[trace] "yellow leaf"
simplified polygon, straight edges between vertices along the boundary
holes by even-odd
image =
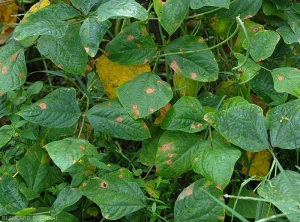
[[[49,5],[50,5],[50,0],[42,0],[36,3],[32,6],[31,7],[28,11],[24,16],[24,18],[25,18],[31,14],[31,13],[36,12],[36,11]]]
[[[242,162],[243,166],[241,172],[241,173],[246,175],[248,171],[248,176],[250,176],[250,177],[255,175],[263,177],[264,176],[266,176],[269,170],[270,163],[272,159],[272,157],[271,153],[267,150],[262,150],[264,151],[256,152],[247,152],[247,161],[243,160]]]
[[[170,109],[171,108],[171,104],[169,102],[168,104],[161,108],[159,114],[159,116],[155,119],[154,124],[158,125],[159,124],[162,122],[165,117],[167,113]]]
[[[101,55],[96,61],[96,66],[98,75],[104,87],[104,89],[108,97],[108,98],[112,99],[117,97],[116,92],[116,88],[120,86],[134,77],[142,73],[151,71],[149,64],[139,65],[132,65],[128,66],[126,65],[120,65],[111,61],[104,55]]]
[[[17,16],[13,16],[16,15],[18,12],[18,5],[13,1],[1,1],[0,4],[0,23],[1,23],[5,25],[12,23],[16,23],[17,21]],[[1,34],[5,33],[13,31],[12,30],[12,28],[8,26],[7,26],[5,27],[4,27],[1,33]]]

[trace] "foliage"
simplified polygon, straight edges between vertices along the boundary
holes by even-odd
[[[130,221],[300,221],[299,200],[300,96],[299,44],[300,34],[300,4],[295,1],[263,0],[218,0],[210,1],[188,0],[98,0],[84,1],[42,0],[32,5],[32,1],[18,1],[18,5],[9,1],[0,1],[1,32],[7,32],[9,26],[16,26],[0,48],[0,212],[1,220],[80,221],[103,221],[107,220]],[[9,15],[17,14],[16,6],[20,13],[10,20]]]

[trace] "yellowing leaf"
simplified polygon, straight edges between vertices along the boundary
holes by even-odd
[[[175,87],[179,89],[179,95],[182,96],[196,96],[200,89],[199,84],[199,82],[192,79],[187,78],[184,76],[177,73],[174,73],[173,80]]]
[[[31,7],[28,11],[24,16],[24,18],[25,18],[31,14],[31,13],[36,12],[36,11],[49,5],[50,5],[50,0],[42,0],[36,3],[32,6]]]
[[[163,121],[167,113],[171,108],[172,107],[170,103],[168,103],[168,104],[161,108],[159,114],[159,115],[155,120],[154,124],[158,125],[159,124]]]
[[[264,151],[256,152],[247,152],[247,156],[248,160],[247,161],[243,160],[243,166],[241,172],[243,174],[247,174],[247,171],[250,177],[255,175],[260,176],[266,176],[269,170],[269,168],[272,157],[271,153],[267,150],[262,150]]]
[[[120,86],[134,77],[142,73],[151,71],[149,64],[139,65],[120,65],[111,61],[104,55],[101,55],[96,61],[96,66],[98,75],[102,83],[103,83],[104,89],[108,97],[108,98],[112,99],[117,97],[116,90],[116,88]]]
[[[17,17],[15,16],[14,15],[18,13],[18,6],[15,2],[7,1],[1,1],[0,4],[0,23],[4,24],[4,25],[17,22]],[[8,33],[12,31],[12,28],[8,26],[4,27],[1,33],[1,34],[5,33],[9,32]]]

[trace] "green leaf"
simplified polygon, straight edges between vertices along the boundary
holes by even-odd
[[[251,190],[249,190],[245,188],[244,187],[241,191],[239,196],[242,197],[248,198],[250,199],[238,199],[238,201],[235,207],[235,211],[239,213],[241,215],[246,218],[255,218],[256,216],[256,211],[260,206],[257,205],[262,204],[255,200],[252,200],[249,198],[259,198],[259,195],[258,195]],[[269,203],[264,203],[263,206],[263,210],[262,214],[263,218],[266,218],[271,216],[275,214],[274,213]],[[228,205],[232,209],[236,200],[235,198],[230,198]],[[225,213],[231,216],[233,214],[232,213],[228,211]],[[235,192],[233,195],[237,195],[239,194]]]
[[[284,25],[284,26],[279,27],[276,31],[280,34],[286,44],[288,44],[297,43],[298,41],[297,35],[296,35],[288,25]]]
[[[111,0],[109,1],[105,1],[101,4],[97,10],[97,16],[99,20],[100,21],[104,21],[110,18],[115,17],[132,17],[141,20],[146,20],[148,16],[147,10],[135,1],[133,0]]]
[[[256,62],[264,60],[270,57],[274,51],[276,46],[280,39],[280,37],[278,33],[274,31],[268,30],[261,30],[251,37],[250,38],[250,54],[254,61]],[[244,41],[243,43],[243,47],[246,48],[248,41]]]
[[[3,215],[8,214],[14,214],[19,211],[25,209],[28,203],[28,202],[24,195],[20,192],[18,183],[17,182],[14,178],[8,175],[4,175],[1,177],[0,184],[0,210],[3,214],[3,209],[7,212]]]
[[[71,2],[75,8],[79,9],[80,10],[86,15],[88,15],[90,11],[93,7],[99,3],[99,0],[91,0],[87,1],[77,0],[71,0]]]
[[[158,149],[155,162],[156,168],[156,175],[169,178],[176,178],[191,169],[191,157],[197,148],[197,143],[200,143],[200,138],[196,135],[183,132],[173,131],[166,131],[161,137],[158,144]]]
[[[36,81],[31,85],[30,85],[26,91],[27,94],[30,98],[33,95],[38,94],[43,88],[43,86],[44,82],[42,81]]]
[[[229,8],[230,2],[230,0],[191,0],[190,3],[190,7],[193,9],[197,9],[207,6],[209,6]]]
[[[194,171],[204,176],[208,181],[211,181],[218,186],[222,191],[229,183],[233,173],[235,163],[239,159],[241,155],[241,151],[231,146],[229,142],[219,134],[215,131],[213,131],[209,140],[206,140],[199,144],[192,157],[192,166]]]
[[[80,34],[81,42],[84,47],[84,48],[88,55],[92,57],[94,57],[98,51],[98,48],[101,41],[106,32],[111,26],[112,25],[110,21],[105,21],[101,22],[96,19],[96,17],[90,17],[86,18],[81,26],[80,30]]]
[[[3,93],[13,90],[23,85],[26,79],[27,72],[26,63],[25,59],[23,46],[16,42],[13,42],[8,44],[1,47],[0,50],[0,95]]]
[[[211,183],[204,179],[200,179],[187,187],[181,192],[177,199],[175,203],[174,216],[175,222],[188,222],[211,221],[220,221],[224,220],[224,210],[221,205],[220,205],[210,196],[212,196],[224,203],[223,193],[217,188],[211,184]],[[210,195],[206,194],[209,193]]]
[[[168,45],[166,47],[164,51],[166,53],[176,53],[174,55],[170,55],[166,56],[166,61],[171,68],[177,73],[191,79],[203,82],[207,82],[214,81],[218,78],[218,65],[211,50],[208,50],[207,44],[205,43],[203,38],[198,36],[183,36],[173,41]],[[196,50],[201,50],[201,52],[190,53],[184,54],[176,54],[178,52],[194,51]]]
[[[100,207],[103,217],[110,220],[116,220],[120,218],[136,211],[146,206],[146,202],[145,197],[143,193],[138,184],[134,182],[133,178],[131,174],[127,169],[121,168],[120,170],[106,174],[101,178],[95,177],[83,183],[81,188],[84,196],[85,196],[94,202]]]
[[[87,117],[93,128],[111,135],[112,136],[128,140],[136,140],[138,141],[146,139],[151,136],[147,126],[142,120],[134,120],[128,113],[125,108],[123,108],[117,99],[114,99],[97,105],[90,109],[87,113]]]
[[[272,109],[268,112],[268,119],[270,123],[270,133],[271,143],[273,147],[278,147],[284,149],[296,149],[300,147],[300,111],[299,113],[300,107],[300,98],[289,102],[285,104],[277,106]]]
[[[15,132],[15,129],[10,125],[3,125],[0,129],[0,136],[1,140],[0,141],[0,148],[4,147],[11,139],[13,136]]]
[[[189,0],[167,0],[169,1],[154,0],[154,8],[158,18],[159,22],[163,28],[167,31],[169,35],[172,35],[180,26],[186,16],[189,9]]]
[[[59,38],[64,36],[68,27],[69,23],[62,20],[67,20],[76,17],[80,16],[80,13],[74,8],[66,4],[52,4],[44,8],[42,8],[35,12],[31,14],[21,21],[14,31],[13,35],[15,39],[19,40],[23,40],[28,37],[42,35],[50,35],[55,36]]]
[[[207,127],[207,123],[203,120],[204,112],[204,111],[200,103],[196,98],[192,97],[184,96],[179,99],[172,107],[168,112],[165,117],[161,125],[162,128],[168,130],[177,130],[186,132],[191,133],[199,132]]]
[[[57,198],[53,204],[52,206],[51,213],[52,216],[56,216],[66,208],[73,205],[74,204],[82,197],[82,192],[81,190],[77,188],[73,188],[69,186],[67,186],[61,190]]]
[[[80,38],[79,33],[79,24],[71,23],[68,28],[64,36],[60,38],[54,36],[46,35],[39,38],[38,42],[37,47],[40,53],[44,56],[48,58],[57,66],[65,71],[70,73],[84,75],[86,70],[87,58],[88,57],[81,43],[78,43]]]
[[[157,47],[155,43],[148,33],[145,25],[139,22],[135,22],[130,24],[115,37],[111,42],[107,44],[105,48],[107,57],[114,62],[124,65],[138,65],[147,63],[151,60],[155,53],[157,49]]]
[[[173,93],[169,84],[161,80],[159,76],[156,73],[148,72],[139,75],[117,88],[116,91],[120,101],[123,106],[134,119],[142,118],[147,116],[158,110],[164,106],[172,99]]]
[[[62,128],[71,126],[77,122],[81,114],[79,107],[76,101],[76,93],[75,89],[71,88],[60,88],[50,93],[42,99],[31,105],[25,106],[17,113],[26,120],[36,123],[42,126],[49,127]]]
[[[274,81],[274,86],[276,91],[279,92],[286,92],[291,94],[297,97],[300,97],[300,70],[296,68],[290,67],[281,67],[283,68],[278,68],[274,69],[271,73]]]
[[[247,82],[254,78],[258,73],[258,72],[261,68],[261,66],[257,64],[252,60],[249,58],[248,58],[245,64],[238,70],[240,75],[240,76],[242,82]],[[244,61],[246,57],[244,55],[237,53],[234,54],[234,55],[238,60],[238,65],[242,64]]]
[[[230,5],[229,9],[222,9],[217,12],[217,16],[221,19],[233,19],[237,16],[239,15],[242,20],[248,19],[252,17],[258,12],[262,5],[263,0],[239,0],[230,4]]]
[[[289,2],[288,1],[276,0],[270,0],[276,5],[277,9],[283,10],[288,6]]]
[[[300,191],[300,174],[296,172],[287,170],[280,173],[275,177],[270,180],[272,181],[267,181],[261,185],[258,189],[259,195],[263,197],[268,201],[269,201],[285,214],[289,221],[299,221],[300,215],[299,207],[300,205],[300,199],[299,195]]]
[[[36,145],[30,148],[29,148],[26,154],[22,159],[18,161],[16,166],[20,175],[22,176],[27,185],[27,187],[38,193],[42,192],[43,191],[50,186],[51,182],[51,177],[49,177],[50,172],[51,173],[49,161],[47,159],[47,153],[40,147]]]
[[[204,119],[210,124],[223,136],[235,145],[240,147],[245,150],[252,152],[257,152],[268,148],[269,147],[267,131],[265,126],[263,113],[261,108],[253,104],[242,104],[239,106],[235,106],[219,111],[205,114]],[[235,97],[229,100],[233,101],[238,99],[241,97]]]
[[[295,34],[298,40],[299,43],[300,39],[300,29],[298,24],[300,23],[300,14],[298,9],[297,11],[297,5],[299,8],[299,3],[297,4],[293,4],[292,7],[287,8],[285,11],[285,15],[287,16],[287,20],[290,27]]]
[[[151,138],[147,139],[142,141],[142,147],[140,150],[139,159],[141,163],[147,166],[154,166],[155,164],[155,160],[158,147],[158,142],[161,136],[164,131],[157,127],[150,127],[149,129],[151,133]]]
[[[96,148],[87,141],[82,139],[66,138],[65,139],[49,143],[44,146],[49,154],[54,163],[60,168],[63,173],[67,168],[68,168],[73,165],[81,158],[86,155],[97,155],[97,151]]]
[[[2,93],[0,93],[0,118],[4,117],[2,116],[10,115],[12,111],[12,103],[8,98],[6,94]]]

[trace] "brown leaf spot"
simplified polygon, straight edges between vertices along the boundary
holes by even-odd
[[[11,59],[13,62],[17,60],[18,54],[17,53],[11,56]]]
[[[190,74],[192,79],[196,79],[197,75],[195,72],[193,72]]]
[[[179,25],[177,24],[179,23],[175,22],[173,24],[175,27]]]
[[[108,188],[108,182],[104,180],[102,182],[101,180],[100,186],[101,188],[106,189]]]
[[[149,110],[150,112],[154,112],[154,109],[150,107]]]
[[[174,155],[172,153],[168,153],[168,157],[170,158]]]
[[[85,35],[88,35],[90,33],[87,31],[86,30]]]
[[[197,162],[199,159],[197,156],[194,160],[194,162]]]
[[[138,107],[135,103],[133,106],[132,104],[132,109],[135,110],[139,109],[138,108]]]
[[[252,29],[254,33],[257,33],[259,30],[259,28],[257,27],[255,27]]]
[[[163,144],[161,148],[161,151],[164,152],[165,152],[171,149],[171,144],[169,143],[165,143],[167,144]]]
[[[173,60],[171,64],[170,63],[170,67],[176,72],[179,73],[183,72],[182,71],[179,66],[176,60]]]
[[[160,80],[157,80],[158,85],[159,84],[163,84],[164,83]]]
[[[148,129],[148,125],[147,127],[146,123],[143,123],[143,127],[146,129]]]
[[[0,65],[2,65],[2,62],[0,60]]]
[[[216,185],[216,188],[222,191],[223,190],[220,184]]]
[[[110,215],[108,214],[107,214],[103,217],[106,219],[108,219]]]
[[[83,152],[84,151],[87,149],[83,146],[79,146],[79,150],[80,148]]]
[[[116,120],[116,122],[120,123],[124,120],[123,119],[122,117],[118,117]]]
[[[142,33],[141,31],[142,35],[147,35],[148,34],[147,29],[142,29]]]
[[[192,187],[188,189],[187,192],[187,196],[189,196],[193,194],[193,187]]]
[[[242,19],[245,20],[253,17],[253,15],[247,15]]]
[[[153,88],[147,88],[146,91],[147,94],[151,94],[156,90]]]
[[[162,5],[166,4],[167,2],[167,0],[162,0],[160,1]]]
[[[47,108],[47,104],[45,103],[40,103],[38,106],[43,110],[45,110]]]
[[[25,77],[24,73],[20,72],[22,73],[19,73],[19,75],[22,79],[23,78]]]
[[[278,76],[277,78],[279,81],[283,81],[284,77],[283,79],[283,76]]]
[[[199,43],[203,43],[204,41],[204,39],[203,38],[199,38],[198,41]]]
[[[121,174],[118,176],[121,180],[123,177],[123,175]]]
[[[225,219],[225,217],[224,216],[220,216],[217,218],[221,221],[224,221]]]
[[[195,129],[196,127],[194,123],[193,122],[190,126],[191,129]]]
[[[134,113],[137,117],[138,116],[140,115],[140,111],[139,110],[135,110]]]
[[[108,103],[107,106],[110,107],[111,105],[111,103]]]
[[[89,47],[84,47],[84,48],[87,53],[91,50],[90,49]]]
[[[223,201],[224,199],[223,195],[218,198]]]
[[[203,124],[202,123],[198,123],[197,126],[199,128],[203,126]]]
[[[61,64],[58,64],[57,67],[61,69],[63,69]]]
[[[4,92],[0,92],[0,96],[1,98],[4,94]]]
[[[203,187],[204,188],[206,188],[212,183],[208,181],[208,182],[205,183]]]
[[[2,69],[2,74],[5,74],[8,70],[7,66],[3,66]]]
[[[72,161],[74,165],[77,161],[75,160],[74,160]]]
[[[182,48],[180,48],[179,51],[182,52],[185,50]]]
[[[133,35],[129,35],[127,38],[128,41],[133,41],[134,40],[134,36]]]
[[[141,44],[138,43],[137,46],[139,48],[141,48]]]
[[[173,161],[172,163],[172,160],[167,160],[166,163],[168,165],[172,165]]]

